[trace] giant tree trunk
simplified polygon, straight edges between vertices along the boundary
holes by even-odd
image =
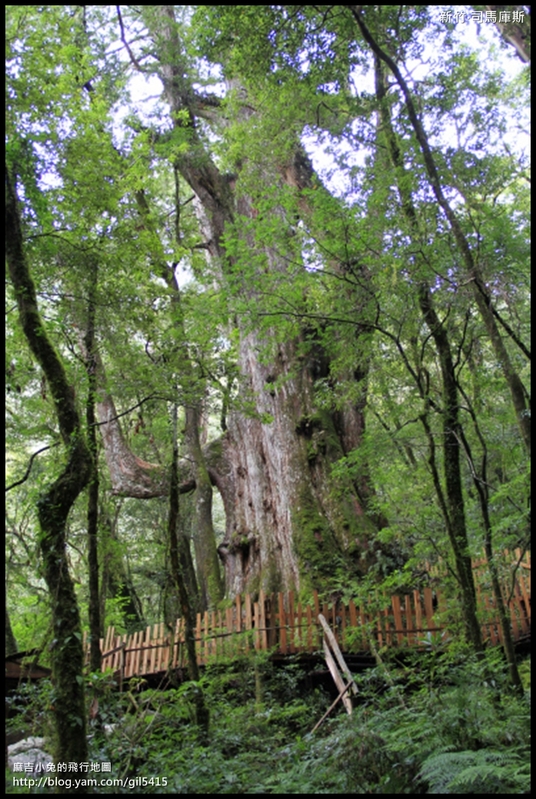
[[[219,548],[225,564],[227,590],[232,594],[256,588],[268,591],[310,587],[328,587],[338,566],[345,559],[352,562],[356,571],[366,566],[360,559],[367,546],[367,539],[374,530],[373,522],[366,516],[364,504],[355,486],[348,486],[345,500],[333,499],[330,467],[359,443],[363,427],[363,413],[360,407],[349,408],[343,415],[317,409],[314,394],[315,363],[303,363],[297,372],[297,342],[281,344],[275,361],[265,366],[258,358],[259,343],[254,332],[242,338],[240,353],[240,368],[255,399],[257,415],[249,417],[237,412],[230,415],[225,450],[228,467],[227,483],[222,490],[227,516],[226,542]],[[262,422],[263,415],[270,415],[274,421]]]

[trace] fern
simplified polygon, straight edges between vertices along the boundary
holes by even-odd
[[[514,750],[487,750],[474,751],[444,752],[430,756],[422,765],[418,778],[428,783],[430,793],[482,794],[522,793],[530,789],[530,759],[525,760],[519,752]]]

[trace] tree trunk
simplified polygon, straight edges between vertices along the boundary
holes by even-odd
[[[95,355],[95,296],[97,288],[98,272],[97,261],[89,264],[90,280],[88,302],[88,319],[85,340],[85,350],[87,355],[86,368],[88,379],[88,395],[86,405],[86,415],[88,442],[92,462],[88,493],[87,518],[89,590],[90,665],[91,671],[100,673],[102,656],[100,645],[101,629],[99,593],[98,534],[99,486],[98,454],[95,411],[97,382],[97,367]]]
[[[459,415],[459,402],[454,365],[448,335],[436,314],[428,287],[421,286],[419,293],[419,301],[422,313],[436,346],[440,363],[443,391],[442,425],[443,429],[443,456],[447,517],[447,529],[456,565],[456,571],[461,592],[462,610],[466,632],[466,637],[476,651],[483,651],[480,625],[477,614],[476,594],[472,570],[472,562],[468,542],[464,504],[460,458],[461,443]]]
[[[66,524],[69,513],[78,496],[87,484],[91,473],[91,456],[83,436],[73,388],[68,382],[61,360],[49,340],[38,310],[36,292],[25,257],[21,225],[15,190],[6,166],[6,257],[16,297],[21,325],[30,348],[44,372],[55,404],[57,418],[67,457],[59,475],[43,493],[38,503],[38,516],[40,528],[40,544],[45,578],[50,595],[54,636],[51,652],[52,675],[55,687],[54,714],[56,730],[55,762],[74,763],[87,762],[86,717],[83,676],[83,654],[80,618],[74,587],[69,571],[67,556]],[[68,792],[87,793],[87,788],[74,788]]]
[[[194,611],[187,587],[185,576],[181,568],[180,555],[178,470],[177,417],[177,405],[173,409],[173,446],[170,481],[168,525],[168,536],[172,573],[179,597],[181,608],[181,614],[185,624],[185,639],[188,662],[188,672],[191,680],[198,684],[200,675],[196,652]],[[209,719],[209,714],[201,687],[197,684],[195,688],[195,704],[196,720],[200,733],[201,740],[205,741],[208,735]]]

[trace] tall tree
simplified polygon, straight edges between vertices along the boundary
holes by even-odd
[[[66,454],[66,460],[60,473],[43,493],[39,501],[40,547],[44,565],[44,574],[50,596],[54,634],[51,661],[56,693],[55,716],[57,743],[55,755],[58,762],[87,762],[86,715],[82,675],[83,657],[81,627],[77,601],[67,559],[66,544],[66,528],[68,515],[77,498],[88,482],[91,472],[91,455],[84,437],[73,387],[69,384],[62,361],[50,341],[38,309],[35,287],[29,271],[24,248],[23,236],[14,183],[6,164],[5,176],[6,190],[6,258],[19,312],[20,322],[29,347],[43,370],[54,401],[59,428]]]

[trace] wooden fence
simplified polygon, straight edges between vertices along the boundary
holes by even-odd
[[[262,591],[256,600],[251,595],[237,596],[230,607],[198,614],[195,632],[197,654],[200,665],[225,657],[231,657],[256,650],[270,650],[281,655],[316,652],[321,649],[321,629],[317,619],[320,613],[325,617],[342,651],[347,653],[370,652],[373,647],[401,647],[434,648],[447,641],[454,621],[444,595],[439,586],[440,578],[430,571],[430,586],[401,595],[386,596],[379,593],[371,597],[366,607],[356,605],[353,601],[321,602],[316,590],[308,602],[298,601],[294,592],[265,595]],[[105,639],[101,641],[103,671],[111,668],[123,678],[147,675],[185,667],[184,620],[178,619],[171,629],[161,623],[148,626],[145,630],[128,635],[116,635],[113,627],[108,629]],[[519,550],[516,555],[505,553],[502,565],[503,596],[508,599],[512,632],[515,641],[530,635],[531,615],[530,554],[522,558]],[[502,633],[492,595],[485,561],[478,561],[474,565],[483,636],[493,644],[502,643]],[[520,562],[513,578],[512,566]]]

